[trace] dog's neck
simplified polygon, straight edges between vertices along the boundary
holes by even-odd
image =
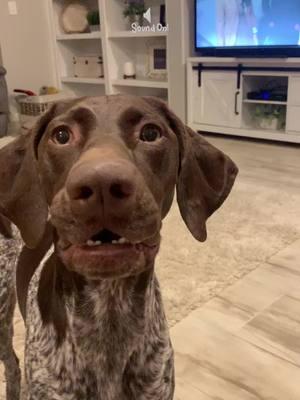
[[[45,263],[41,275],[38,294],[38,303],[44,324],[53,324],[57,332],[58,343],[64,339],[67,327],[71,328],[68,316],[73,314],[89,323],[85,325],[93,328],[103,320],[113,329],[125,329],[129,327],[138,335],[144,335],[148,329],[147,322],[151,321],[156,308],[156,301],[161,307],[161,301],[156,278],[154,274],[154,264],[150,265],[145,271],[138,275],[126,278],[103,280],[88,280],[74,272],[67,270],[55,253]],[[44,294],[49,293],[50,288],[50,297]],[[68,313],[65,312],[68,307]]]
[[[170,385],[165,385],[172,380],[172,355],[167,324],[163,309],[159,287],[154,272],[153,266],[140,274],[126,279],[98,281],[88,281],[68,270],[63,265],[58,264],[55,253],[44,265],[39,282],[38,299],[43,325],[42,331],[55,328],[56,334],[52,335],[55,351],[58,356],[52,358],[52,368],[59,372],[65,368],[64,360],[80,360],[82,370],[95,377],[104,399],[123,399],[142,398],[141,394],[147,389],[139,387],[146,370],[151,379],[155,376],[154,382],[145,378],[145,383],[150,393],[155,393],[154,398],[163,398],[158,396],[163,390],[170,392]],[[76,358],[73,352],[71,348],[76,348]],[[49,297],[49,287],[53,288]]]

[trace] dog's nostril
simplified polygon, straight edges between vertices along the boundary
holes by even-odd
[[[127,189],[124,185],[120,184],[112,184],[110,188],[110,194],[114,197],[118,199],[122,199],[127,197],[129,196],[131,192],[129,186]]]
[[[86,186],[82,186],[84,187],[81,187],[79,191],[78,196],[77,198],[80,199],[85,199],[83,200],[90,198],[93,194],[93,193],[92,189]]]

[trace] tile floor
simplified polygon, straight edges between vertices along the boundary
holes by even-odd
[[[200,308],[192,313],[172,329],[172,338],[176,353],[176,371],[177,381],[176,400],[300,400],[300,239],[271,258],[255,270]]]

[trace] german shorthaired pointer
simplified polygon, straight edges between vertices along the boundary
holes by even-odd
[[[16,302],[15,285],[15,269],[16,259],[20,249],[20,241],[14,239],[9,222],[0,215],[0,361],[4,363],[6,383],[6,396],[7,400],[18,400],[20,393],[20,379],[21,377],[18,360],[13,349],[13,316]]]
[[[182,123],[168,108],[165,103],[154,97],[115,96],[79,99],[56,104],[42,117],[29,135],[0,150],[0,210],[19,227],[27,247],[22,253],[17,275],[20,306],[26,316],[26,342],[25,359],[26,377],[30,400],[172,400],[174,391],[173,352],[159,286],[154,271],[154,260],[159,249],[161,223],[171,207],[175,188],[182,217],[194,237],[203,242],[206,238],[205,220],[224,202],[230,191],[238,170],[231,160]],[[45,228],[48,223],[53,228],[53,246],[42,262],[30,261],[45,243]]]

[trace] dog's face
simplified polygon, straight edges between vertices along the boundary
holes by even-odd
[[[133,274],[150,265],[158,249],[161,220],[170,207],[177,178],[179,152],[176,134],[168,127],[166,119],[156,113],[154,108],[138,98],[131,98],[126,101],[121,98],[103,98],[89,99],[79,103],[67,111],[52,118],[36,145],[36,149],[41,182],[50,208],[51,220],[57,231],[58,240],[57,249],[64,263],[71,269],[90,277],[107,277]]]
[[[182,216],[193,235],[200,241],[206,238],[205,221],[225,200],[233,184],[237,169],[231,160],[204,140],[201,136],[186,128],[164,103],[154,98],[144,98],[129,96],[114,96],[110,97],[89,98],[56,104],[42,117],[28,137],[20,139],[0,151],[0,162],[5,168],[0,185],[0,211],[4,213],[19,226],[28,245],[34,248],[43,232],[49,211],[52,223],[56,231],[56,249],[63,263],[70,269],[90,279],[123,277],[139,273],[152,266],[159,247],[161,222],[171,207],[175,186]]]

